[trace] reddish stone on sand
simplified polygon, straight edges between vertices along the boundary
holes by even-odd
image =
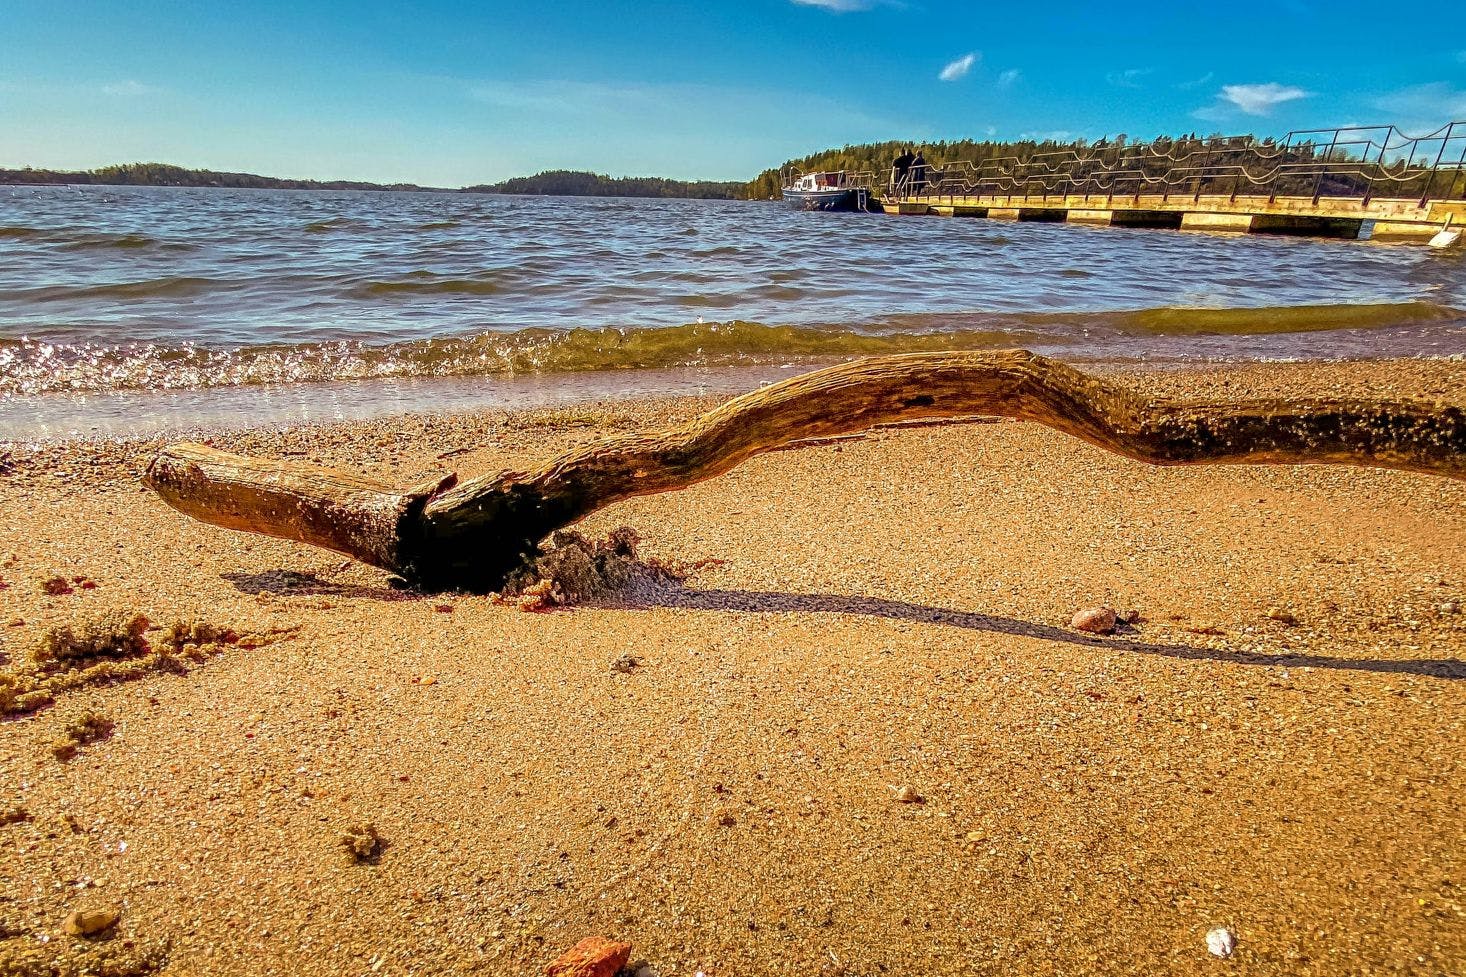
[[[1114,632],[1117,621],[1117,615],[1115,611],[1108,607],[1093,608],[1083,609],[1075,613],[1071,621],[1071,626],[1077,630],[1098,634],[1109,634]]]
[[[551,964],[546,971],[548,977],[614,977],[628,962],[632,948],[630,943],[618,942],[602,937],[593,936],[582,940]]]

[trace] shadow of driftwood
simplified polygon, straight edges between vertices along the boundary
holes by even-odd
[[[798,612],[861,615],[976,630],[1098,648],[1116,649],[1186,660],[1206,660],[1254,666],[1280,666],[1407,674],[1457,680],[1466,678],[1466,661],[1454,659],[1396,660],[1335,658],[1309,654],[1264,654],[1142,641],[1133,629],[1107,639],[1034,622],[879,598],[842,595],[720,590],[662,584],[640,589],[633,599],[618,602],[620,606],[777,613]]]
[[[423,599],[425,595],[418,591],[386,587],[336,583],[322,579],[313,573],[278,569],[253,574],[227,573],[221,576],[239,591],[250,595],[268,594],[278,596],[328,596],[385,601],[407,601]]]

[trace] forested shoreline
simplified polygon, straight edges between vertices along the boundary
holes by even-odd
[[[736,181],[681,181],[655,177],[613,177],[586,171],[555,170],[542,172],[532,176],[515,178],[495,184],[464,187],[463,192],[499,193],[535,195],[709,199],[741,199],[744,184]]]
[[[1291,167],[1298,175],[1269,188],[1273,192],[1306,192],[1346,196],[1364,193],[1409,195],[1429,188],[1435,196],[1457,197],[1466,194],[1466,176],[1459,172],[1436,179],[1420,160],[1362,161],[1348,149],[1305,143],[1282,147],[1269,137],[1189,134],[1136,144],[1123,134],[1098,140],[937,141],[933,142],[883,141],[822,150],[763,171],[750,181],[690,181],[653,177],[616,177],[588,171],[552,170],[490,184],[471,185],[456,190],[405,183],[385,184],[346,180],[324,181],[280,178],[244,173],[185,168],[165,163],[128,163],[75,172],[40,168],[0,169],[0,185],[33,184],[115,185],[265,189],[413,191],[604,197],[779,200],[783,177],[789,170],[870,172],[880,186],[893,160],[909,147],[920,150],[933,184],[946,173],[973,174],[974,168],[1002,160],[1001,169],[1020,178],[1042,179],[1050,164],[1034,158],[1057,153],[1057,160],[1081,158],[1086,162],[1075,172],[1127,172],[1139,188],[1142,175],[1153,180],[1176,167],[1199,164],[1210,169],[1194,190],[1245,192],[1246,180],[1240,173]],[[1316,178],[1317,163],[1342,164],[1341,170]],[[1415,178],[1401,180],[1408,164]]]
[[[59,170],[40,168],[0,169],[0,185],[102,185],[271,189],[398,191],[421,191],[437,189],[408,183],[380,184],[362,181],[321,181],[270,177],[253,174],[186,168],[166,163],[140,162],[114,165],[90,170]]]

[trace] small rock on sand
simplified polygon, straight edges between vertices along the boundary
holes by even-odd
[[[1082,609],[1074,613],[1070,626],[1077,630],[1097,634],[1110,634],[1114,632],[1118,618],[1114,609],[1105,606]]]
[[[628,674],[637,668],[642,664],[641,660],[638,656],[631,654],[623,654],[612,662],[610,669],[613,673]]]
[[[116,924],[120,917],[120,911],[109,908],[78,909],[69,914],[63,924],[64,933],[74,936],[91,936],[101,933]]]
[[[921,803],[924,799],[919,793],[908,785],[903,785],[894,789],[895,793],[894,798],[897,802],[905,804],[916,803]]]
[[[617,942],[604,937],[594,936],[582,940],[550,964],[546,970],[547,977],[614,977],[628,962],[632,947],[631,943]]]
[[[384,846],[383,841],[374,825],[366,822],[347,826],[342,835],[341,843],[350,856],[358,862],[369,863],[374,861],[380,854]]]
[[[1216,957],[1223,958],[1230,957],[1234,951],[1236,942],[1235,936],[1229,928],[1223,927],[1218,927],[1210,930],[1206,935],[1206,944],[1209,952]]]
[[[1297,623],[1296,615],[1284,608],[1278,607],[1274,607],[1268,610],[1267,616],[1269,619],[1286,625],[1292,625]]]

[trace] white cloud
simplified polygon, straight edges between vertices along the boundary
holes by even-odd
[[[1183,90],[1189,90],[1198,88],[1211,82],[1215,78],[1215,73],[1210,71],[1205,74],[1197,78],[1187,81],[1179,83],[1177,87]]]
[[[1000,89],[1007,89],[1012,87],[1021,77],[1021,71],[1018,69],[1009,69],[1000,73],[996,82],[996,86]]]
[[[869,10],[875,5],[875,0],[792,0],[797,5],[812,6],[839,13]]]
[[[158,89],[130,79],[123,81],[101,85],[100,90],[103,95],[125,97],[135,97],[157,93]]]
[[[1274,82],[1260,84],[1225,85],[1222,89],[1219,97],[1247,114],[1261,116],[1269,115],[1276,106],[1287,102],[1308,97],[1312,94],[1298,87],[1284,85]]]
[[[1112,85],[1125,88],[1141,88],[1140,80],[1154,71],[1150,68],[1134,68],[1106,74],[1106,81]]]
[[[979,56],[975,51],[964,55],[947,64],[941,71],[938,76],[941,81],[954,81],[960,79],[968,74],[976,62]]]

